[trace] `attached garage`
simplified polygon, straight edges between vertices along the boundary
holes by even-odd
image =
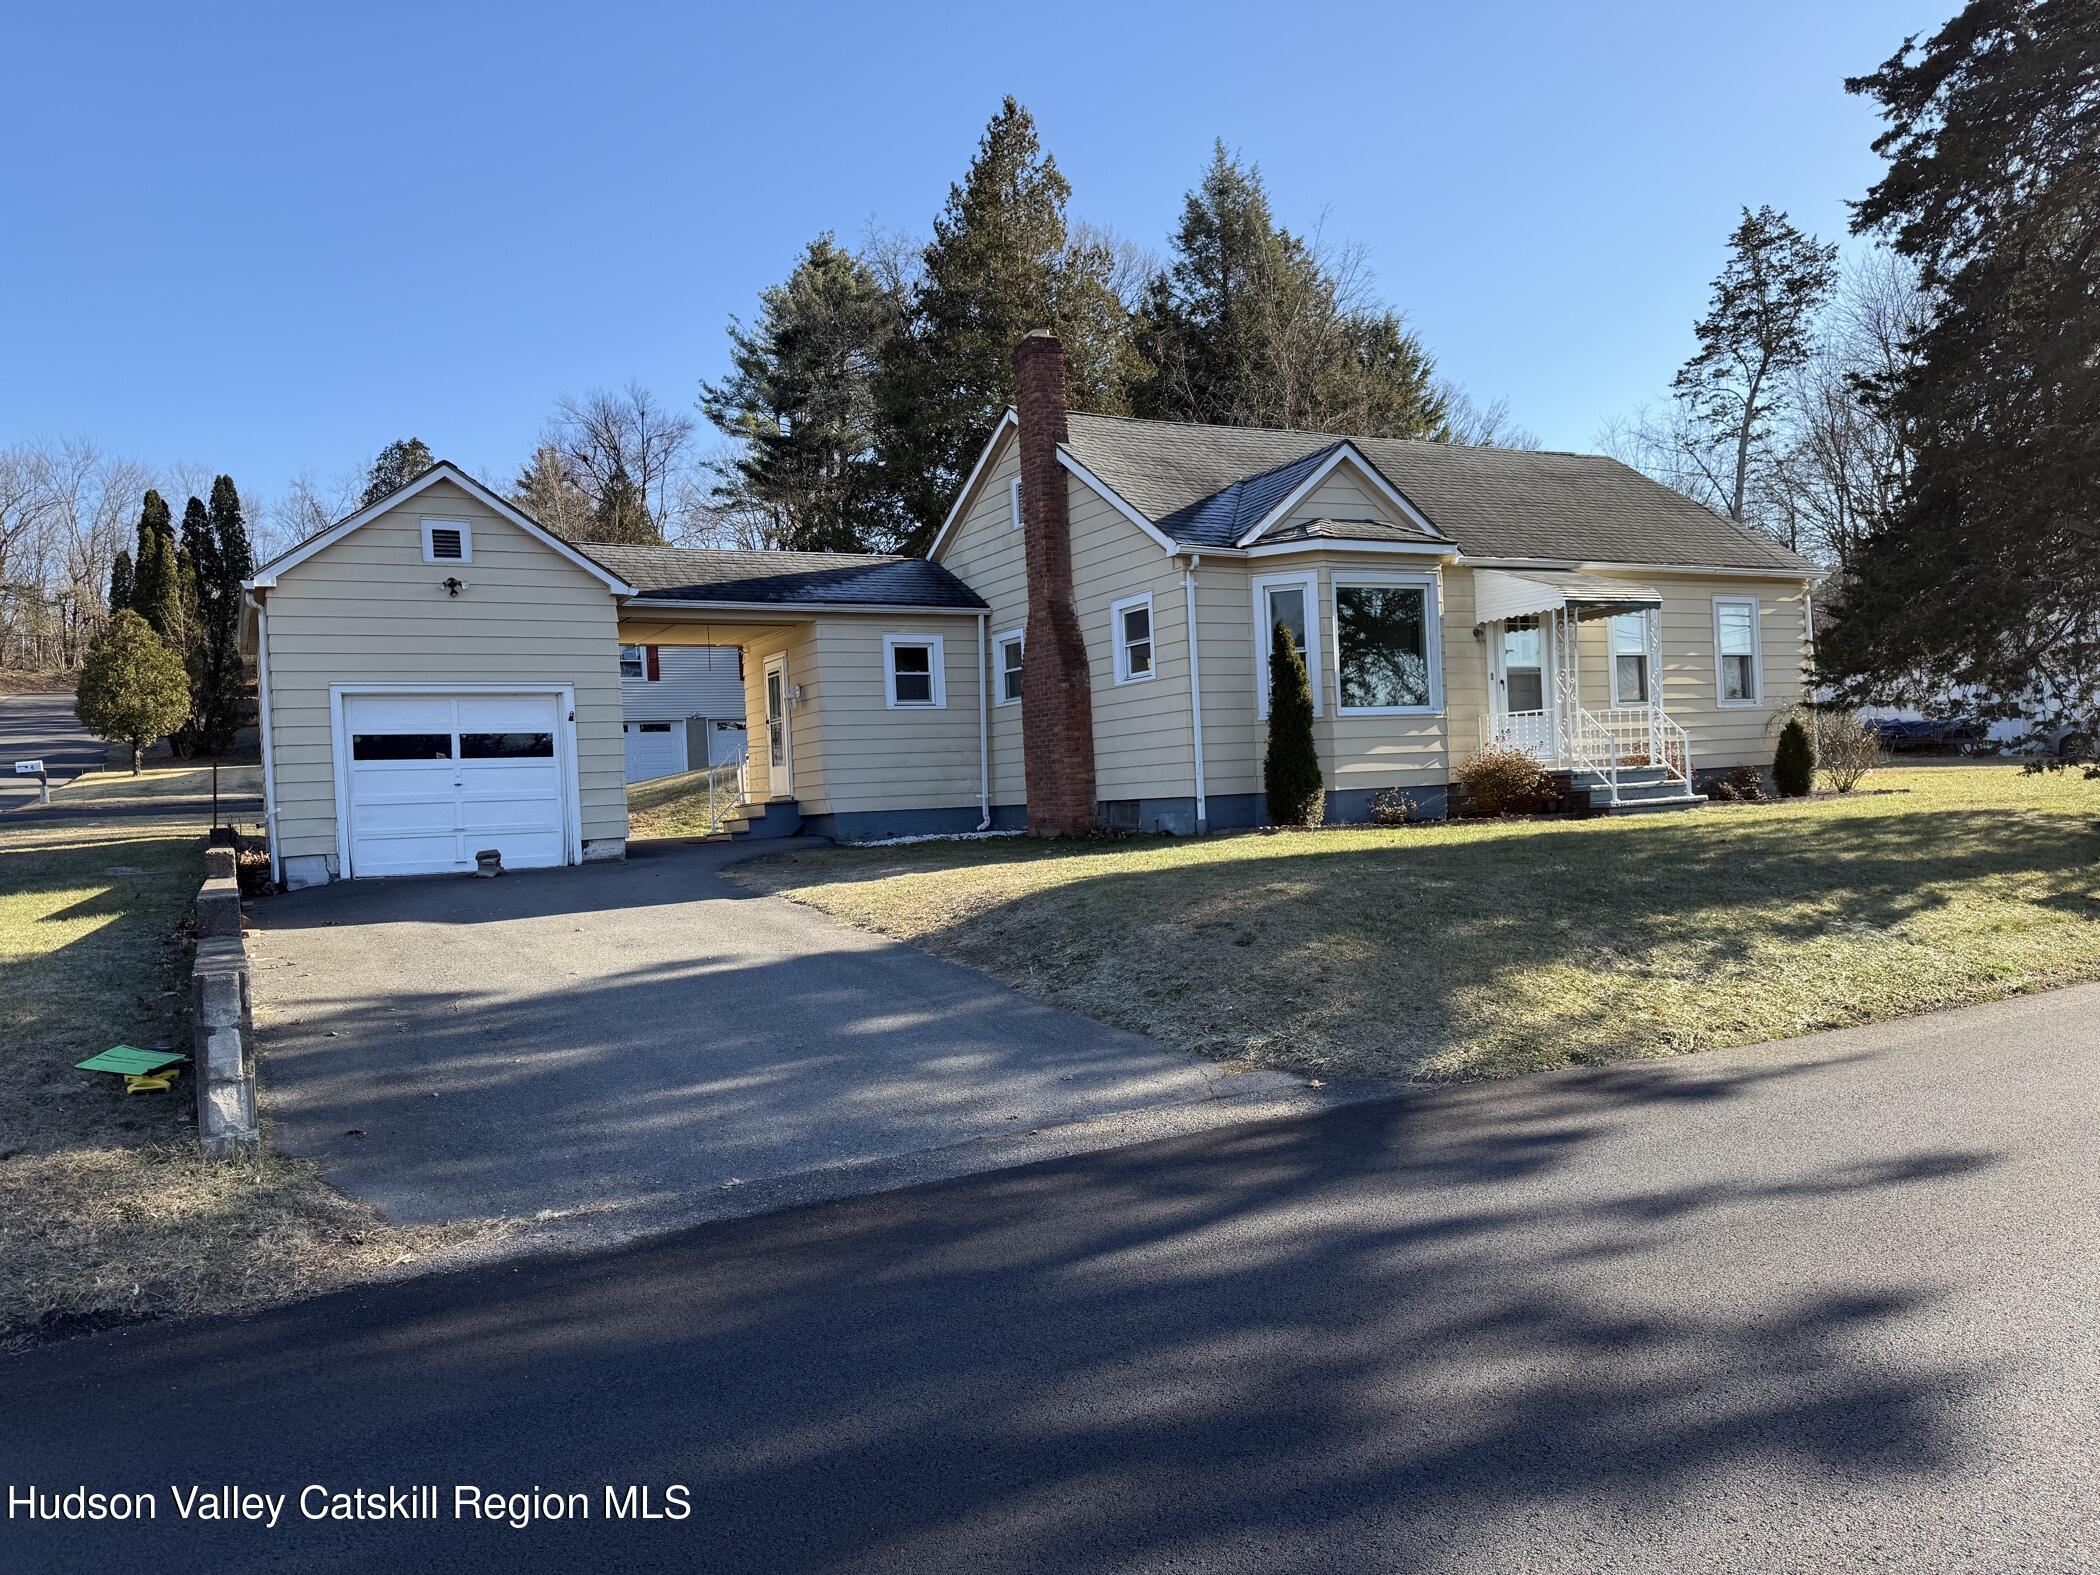
[[[336,690],[340,718],[335,753],[343,779],[343,873],[352,878],[471,871],[480,852],[494,849],[508,868],[550,867],[580,860],[572,787],[573,737],[568,691],[498,693]]]
[[[265,785],[275,873],[294,888],[328,880],[467,871],[482,851],[496,849],[507,868],[536,868],[623,856],[626,836],[626,745],[620,697],[618,598],[633,592],[617,574],[547,531],[457,468],[441,463],[399,491],[263,565],[249,584],[262,716]]]

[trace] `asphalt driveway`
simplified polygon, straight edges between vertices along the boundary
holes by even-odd
[[[264,1108],[280,1147],[320,1160],[333,1183],[402,1222],[556,1218],[591,1236],[621,1234],[1311,1108],[1331,1097],[1275,1072],[1228,1073],[1214,1064],[1034,1002],[976,973],[781,900],[754,896],[718,875],[747,848],[641,843],[628,863],[552,871],[334,885],[265,899],[250,910]]]

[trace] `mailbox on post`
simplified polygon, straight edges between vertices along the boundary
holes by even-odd
[[[49,785],[45,762],[39,759],[17,761],[14,766],[15,773],[19,776],[34,776],[39,779],[40,791],[39,803],[49,804]]]

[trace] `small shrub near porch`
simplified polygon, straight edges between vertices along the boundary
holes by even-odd
[[[1453,773],[1459,811],[1470,816],[1492,817],[1543,812],[1552,799],[1552,780],[1536,758],[1522,749],[1490,748],[1473,755]]]

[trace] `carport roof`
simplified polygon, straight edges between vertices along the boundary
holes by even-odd
[[[594,543],[582,550],[628,582],[642,599],[706,604],[937,609],[974,612],[988,605],[947,569],[926,559],[885,555],[608,545]]]

